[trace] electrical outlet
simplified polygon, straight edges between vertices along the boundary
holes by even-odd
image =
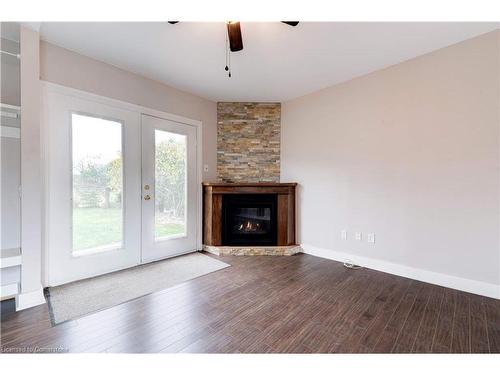
[[[373,243],[371,244],[375,243],[375,233],[368,233],[367,236],[367,242],[369,243]]]
[[[203,168],[204,173],[205,172],[208,172],[209,171],[209,167],[206,163]]]
[[[357,241],[361,241],[362,239],[362,232],[355,232],[355,238]]]
[[[346,230],[342,230],[341,232],[341,236],[342,240],[346,241],[347,239],[347,232]]]

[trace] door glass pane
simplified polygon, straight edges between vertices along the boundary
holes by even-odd
[[[186,236],[186,195],[187,189],[186,180],[187,140],[186,136],[156,129],[155,132],[155,240],[161,240],[173,237]]]
[[[73,254],[78,255],[122,247],[123,231],[123,212],[122,127],[120,122],[77,114],[72,114],[72,158],[73,180]]]

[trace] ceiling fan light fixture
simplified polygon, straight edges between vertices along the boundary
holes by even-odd
[[[239,21],[226,21],[227,34],[226,37],[226,64],[224,70],[228,73],[228,77],[232,77],[231,71],[230,52],[237,52],[242,50],[243,46],[241,30],[240,23]],[[298,25],[299,21],[281,21],[281,22],[293,27]],[[180,21],[167,21],[168,23],[174,25]]]
[[[229,41],[229,44],[231,52],[235,52],[239,51],[243,49],[243,45],[240,24],[240,22],[236,21],[229,21],[227,24],[227,29]]]

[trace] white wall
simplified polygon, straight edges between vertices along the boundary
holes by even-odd
[[[103,96],[186,117],[191,119],[203,121],[203,164],[209,165],[209,171],[203,173],[203,181],[216,180],[217,136],[217,120],[216,103],[126,71],[43,41],[40,44],[40,76],[43,80]]]
[[[395,265],[401,269],[422,270],[421,274],[461,279],[463,285],[480,285],[472,291],[481,292],[481,286],[494,294],[499,282],[499,117],[500,33],[495,31],[324,90],[284,103],[282,107],[282,180],[299,182],[299,239],[306,249],[320,249],[322,254],[363,259],[369,264]],[[359,242],[354,239],[354,231],[376,232],[376,243]],[[348,230],[348,241],[341,240],[340,231]]]

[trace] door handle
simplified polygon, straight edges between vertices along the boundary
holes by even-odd
[[[144,201],[145,199],[146,201],[151,199],[150,195],[145,195],[144,197]]]

